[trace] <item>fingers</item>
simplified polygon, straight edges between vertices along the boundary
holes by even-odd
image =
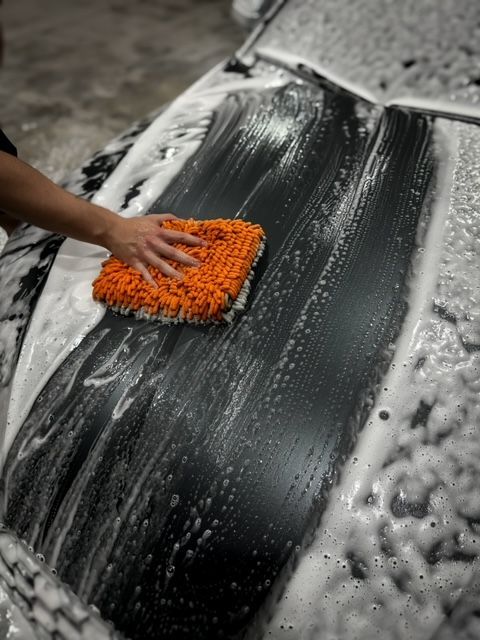
[[[207,242],[198,237],[188,233],[166,229],[163,229],[161,234],[163,239],[170,243],[181,243],[190,246],[207,246]]]
[[[152,252],[146,252],[146,259],[148,263],[156,267],[165,275],[169,277],[173,277],[178,279],[182,279],[182,274],[176,270],[164,261],[158,258]],[[139,261],[134,261],[132,264],[133,268],[140,272],[144,279],[155,288],[158,288],[158,285],[144,264]]]
[[[161,227],[162,223],[168,220],[179,220],[179,218],[173,214],[154,214],[149,217],[159,224],[161,229],[161,235],[167,242],[171,243],[175,242],[185,244],[189,246],[207,246],[207,242],[197,236],[184,232],[163,228]]]
[[[162,273],[166,276],[175,278],[182,279],[183,277],[181,273],[175,269],[169,264],[157,256],[153,251],[147,250],[145,253],[145,260],[150,264],[158,269]]]
[[[155,288],[159,288],[156,282],[148,270],[146,266],[139,261],[134,261],[132,264],[133,268],[137,269],[141,274],[145,280]]]
[[[183,265],[194,267],[200,266],[201,262],[192,256],[171,245],[175,243],[193,247],[208,246],[203,239],[188,233],[164,228],[162,224],[166,221],[179,219],[173,214],[152,214],[143,219],[141,226],[136,220],[136,235],[135,244],[132,250],[132,262],[127,258],[131,265],[140,272],[143,278],[153,287],[158,288],[157,284],[148,270],[147,265],[151,265],[156,268],[165,276],[180,279],[184,278],[182,273],[169,264],[166,259],[175,261]]]
[[[198,267],[201,263],[193,257],[175,248],[158,238],[154,237],[150,237],[146,239],[147,246],[153,250],[157,255],[177,261],[188,266]]]

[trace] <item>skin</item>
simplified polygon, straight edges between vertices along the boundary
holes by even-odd
[[[189,246],[206,246],[204,241],[190,234],[168,230],[163,227],[163,221],[177,218],[172,214],[154,214],[144,217],[127,219],[105,208],[73,195],[60,187],[29,165],[15,157],[0,151],[0,209],[10,215],[0,216],[0,223],[9,232],[12,228],[12,217],[16,220],[30,223],[41,228],[85,242],[99,245],[107,249],[118,258],[138,270],[151,285],[157,286],[147,267],[152,264],[167,276],[181,279],[183,275],[166,262],[166,257],[188,266],[199,266],[200,262],[171,245],[180,242]]]

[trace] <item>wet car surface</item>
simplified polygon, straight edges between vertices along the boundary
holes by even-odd
[[[387,26],[390,39],[371,37],[375,50],[369,78],[344,73],[340,55],[329,68],[314,45],[317,26],[330,23],[329,11],[315,3],[288,2],[274,10],[232,60],[215,69],[152,120],[134,127],[71,177],[70,188],[129,216],[170,210],[183,217],[241,217],[264,225],[269,249],[261,260],[249,309],[232,327],[166,327],[114,315],[89,300],[89,287],[103,256],[103,251],[25,227],[12,237],[0,259],[0,278],[7,283],[1,309],[6,524],[48,562],[83,601],[91,603],[128,638],[232,637],[238,634],[271,637],[427,637],[475,624],[471,601],[476,588],[478,439],[476,431],[479,339],[477,156],[479,136],[474,83],[451,97],[458,73],[430,72],[431,87],[420,71],[390,84],[401,43],[426,47],[431,65],[433,44],[408,30],[414,5],[373,15],[373,36]],[[288,26],[299,35],[287,37],[288,52],[279,43]],[[476,7],[468,2],[462,15],[470,24]],[[336,7],[336,18],[349,8],[347,1]],[[366,51],[357,66],[366,70]]]

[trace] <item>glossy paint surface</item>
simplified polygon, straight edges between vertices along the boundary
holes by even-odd
[[[128,635],[152,639],[160,631],[167,637],[214,637],[239,631],[260,604],[274,578],[307,531],[313,508],[333,480],[336,464],[345,458],[363,421],[373,383],[388,361],[388,345],[395,339],[405,310],[403,287],[417,231],[418,218],[426,201],[434,167],[429,120],[400,110],[379,111],[344,94],[337,95],[292,80],[281,87],[231,90],[219,105],[202,146],[152,207],[206,219],[214,213],[228,217],[243,216],[265,226],[269,251],[259,266],[258,280],[250,309],[232,328],[203,330],[177,327],[168,329],[107,314],[53,375],[37,399],[11,450],[6,464],[9,523],[37,549],[82,598],[94,603]]]
[[[2,295],[0,299],[0,435],[2,442],[2,462],[6,453],[6,433],[8,421],[8,411],[12,395],[17,393],[17,388],[13,386],[13,381],[26,332],[35,308],[59,249],[63,243],[63,238],[28,225],[22,225],[10,238],[4,250],[0,255],[0,276],[2,284]],[[111,142],[104,151],[98,154],[72,175],[70,179],[65,185],[70,191],[83,197],[90,198],[119,163],[131,146],[134,138],[145,128],[146,123],[141,122],[134,125],[118,139]],[[29,400],[23,400],[24,409]],[[34,340],[39,341],[38,336],[34,336]]]
[[[184,217],[242,217],[265,226],[269,248],[261,260],[248,312],[229,328],[162,327],[100,312],[77,341],[76,318],[37,300],[41,287],[14,281],[3,302],[2,339],[17,346],[5,369],[9,386],[29,317],[55,314],[69,345],[46,376],[39,375],[45,362],[33,357],[31,377],[41,384],[25,414],[12,409],[5,472],[8,523],[35,548],[76,592],[131,638],[214,638],[246,633],[249,638],[336,639],[463,637],[477,633],[479,533],[478,352],[480,342],[478,157],[480,146],[473,78],[462,94],[456,123],[454,106],[444,103],[456,95],[457,66],[441,71],[443,55],[410,59],[397,70],[403,42],[434,51],[428,36],[418,39],[417,23],[408,31],[398,26],[414,22],[416,5],[388,3],[390,12],[371,12],[371,42],[361,15],[347,25],[341,2],[333,19],[326,3],[318,17],[313,3],[291,0],[233,61],[214,70],[145,130],[132,133],[133,148],[113,147],[98,164],[77,174],[76,188],[131,215],[172,210]],[[375,49],[375,65],[360,56],[351,66],[339,40],[334,60],[324,60],[318,34],[332,22]],[[53,238],[40,282],[54,291],[67,246],[56,255],[59,239]],[[473,30],[474,4],[465,12],[445,1],[440,9],[452,17],[451,38],[467,15]],[[54,326],[31,321],[24,345],[35,344]],[[22,248],[14,244],[4,271],[10,275]],[[12,319],[6,314],[19,286],[23,292]],[[79,299],[86,319],[92,320],[86,289]],[[283,20],[289,14],[295,28],[287,34]],[[15,375],[23,379],[21,360]]]

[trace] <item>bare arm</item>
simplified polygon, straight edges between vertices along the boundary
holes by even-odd
[[[116,256],[141,272],[145,279],[156,285],[147,269],[148,264],[155,266],[166,275],[174,277],[182,276],[161,258],[172,258],[186,265],[198,266],[198,262],[186,254],[173,248],[170,244],[180,241],[188,245],[197,246],[204,244],[200,239],[192,235],[167,230],[162,227],[163,220],[175,218],[172,214],[154,215],[130,219],[125,219],[108,209],[95,205],[64,190],[32,167],[11,155],[0,151],[0,208],[18,219],[35,225],[44,229],[107,248]]]

